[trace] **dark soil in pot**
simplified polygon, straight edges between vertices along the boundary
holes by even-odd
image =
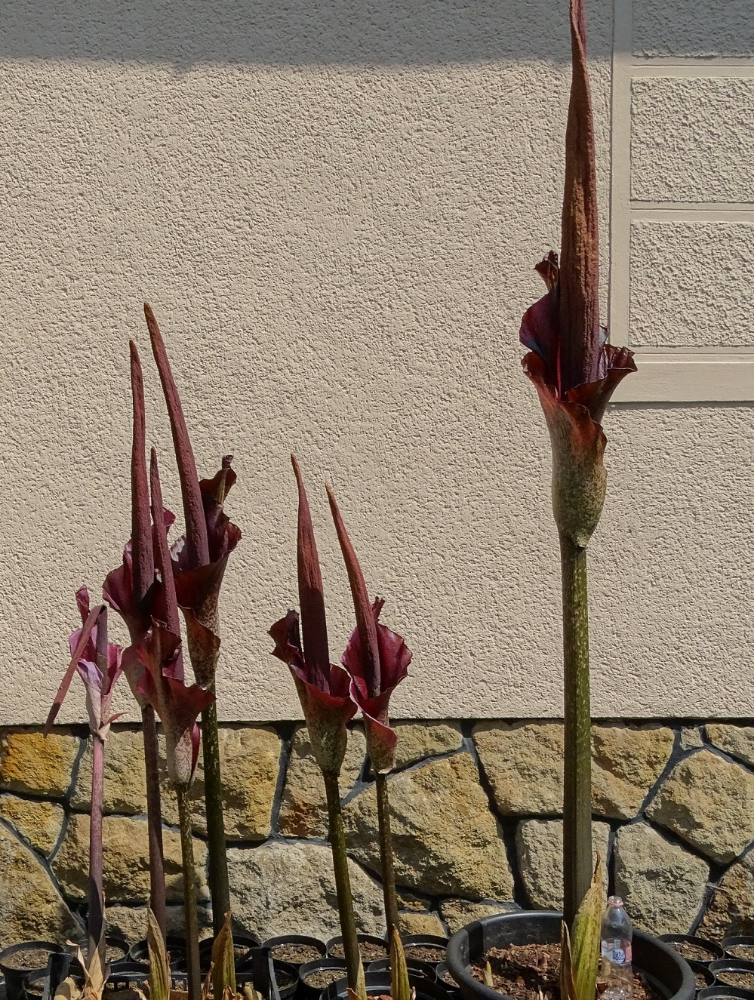
[[[725,953],[729,957],[749,961],[754,961],[754,938],[749,936],[735,936],[726,938],[722,942],[722,947]]]
[[[723,949],[717,944],[708,940],[689,935],[668,935],[660,935],[660,940],[668,944],[686,960],[691,960],[707,964],[712,961],[723,958]]]
[[[459,988],[457,983],[450,972],[445,962],[440,962],[436,968],[436,975],[437,981],[451,989],[458,991]]]
[[[543,996],[547,1000],[560,1000],[560,943],[543,944],[533,943],[524,945],[513,944],[506,948],[493,948],[472,964],[472,973],[479,982],[483,984],[485,963],[489,962],[495,991],[514,1000],[536,1000]],[[635,974],[633,979],[632,1000],[663,1000],[663,995],[652,987],[641,974]],[[595,997],[601,992],[598,985]]]
[[[693,961],[688,962],[694,974],[696,989],[699,990],[714,984],[715,980],[715,976],[710,970],[709,966]]]
[[[60,954],[64,952],[63,947],[57,944],[43,941],[32,941],[17,944],[3,950],[0,954],[0,970],[4,974],[6,996],[7,1000],[21,1000],[24,988],[24,980],[28,977],[46,972],[49,958],[51,954]]]
[[[754,963],[738,959],[726,958],[710,963],[709,970],[714,975],[716,983],[748,990],[754,990]]]
[[[332,983],[344,977],[346,973],[345,960],[331,957],[324,957],[302,964],[299,968],[300,994],[308,1000],[317,1000],[321,992]]]
[[[273,960],[273,964],[276,981],[280,995],[281,1000],[288,1000],[295,993],[298,986],[298,968],[290,963]]]
[[[513,945],[559,945],[562,920],[562,914],[552,911],[524,911],[515,913],[494,915],[471,923],[460,929],[448,942],[447,965],[461,990],[464,1000],[497,1000],[500,995],[496,990],[487,987],[475,976],[473,966],[480,966],[484,955],[495,949],[506,949]],[[633,939],[634,972],[641,975],[643,985],[665,1000],[693,1000],[695,989],[693,973],[684,960],[665,943],[643,932],[636,930]]]
[[[385,941],[377,937],[369,935],[358,935],[358,942],[362,963],[366,966],[379,959],[388,957],[390,951]],[[330,940],[327,944],[328,956],[336,958],[344,958],[344,947],[341,936]]]
[[[263,946],[270,949],[273,960],[282,961],[298,966],[325,957],[327,952],[327,948],[324,942],[312,937],[301,935],[285,935],[272,938],[265,942]]]
[[[409,974],[409,983],[416,992],[416,1000],[448,1000],[449,993],[437,983],[420,976]],[[366,992],[370,996],[389,996],[391,985],[390,974],[385,972],[370,972],[365,975]],[[344,978],[332,984],[323,992],[321,1000],[347,1000],[347,980]]]
[[[430,945],[404,946],[404,953],[407,959],[412,959],[435,966],[445,960],[446,950],[445,946]]]
[[[740,989],[733,987],[716,984],[700,991],[697,995],[697,1000],[754,1000],[754,992]]]

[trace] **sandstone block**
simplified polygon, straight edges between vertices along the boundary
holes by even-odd
[[[435,913],[429,912],[410,911],[399,913],[400,928],[401,934],[410,935],[418,934],[445,937],[446,932],[439,918]]]
[[[323,779],[320,769],[313,755],[306,727],[300,727],[293,736],[279,815],[279,831],[285,836],[305,838],[310,837],[327,838],[327,811]],[[359,727],[349,731],[348,744],[340,779],[341,795],[345,795],[351,788],[361,772],[366,752],[366,744],[363,732]]]
[[[234,916],[240,926],[264,940],[269,937],[291,932],[315,936],[325,940],[340,933],[331,849],[327,846],[301,842],[291,843],[271,842],[256,848],[230,848],[228,852],[231,904]],[[358,929],[364,933],[383,935],[385,930],[381,887],[353,861],[349,861],[349,872]]]
[[[705,729],[707,737],[714,746],[746,763],[749,767],[754,767],[754,726],[740,726],[716,723],[706,725]]]
[[[25,941],[38,939],[64,943],[67,937],[79,937],[84,929],[75,918],[55,887],[48,873],[30,849],[0,824],[0,949]]]
[[[17,833],[35,849],[46,857],[53,851],[60,835],[64,818],[63,808],[58,804],[42,800],[36,801],[21,798],[9,794],[0,796],[0,817],[13,826]]]
[[[400,769],[427,758],[458,749],[462,746],[462,735],[459,723],[451,721],[437,723],[423,723],[397,722],[393,724],[398,736],[398,742],[396,758],[396,768]]]
[[[501,903],[493,901],[474,902],[464,899],[451,897],[440,901],[440,911],[451,935],[471,922],[502,913],[514,912],[520,908],[514,903]]]
[[[504,815],[558,815],[562,813],[563,727],[561,722],[503,724],[494,722],[477,724],[473,735],[482,766],[490,782],[498,811]],[[674,734],[669,728],[656,725],[634,726],[594,726],[592,730],[592,811],[607,817],[628,819],[634,817],[666,765],[673,748]]]
[[[7,731],[0,735],[0,789],[59,799],[66,795],[72,782],[72,771],[81,746],[79,738],[66,733],[54,732],[45,738],[41,731]]]
[[[615,890],[624,900],[635,926],[657,935],[667,933],[687,934],[698,915],[704,899],[706,886],[709,876],[709,866],[704,860],[669,841],[645,822],[625,826],[618,831],[615,846]]]
[[[270,727],[245,726],[236,728],[224,727],[219,730],[219,742],[224,798],[225,831],[227,840],[265,840],[270,834],[272,808],[277,781],[281,744],[276,732]],[[206,822],[204,806],[204,774],[201,750],[197,770],[190,792],[194,832],[206,836]],[[160,739],[163,781],[163,819],[166,824],[178,825],[177,802],[167,779],[167,772],[164,762],[164,739]]]
[[[404,886],[435,895],[459,895],[480,899],[488,897],[512,898],[513,883],[501,831],[479,782],[478,772],[470,753],[461,753],[445,759],[432,761],[416,769],[402,772],[389,779],[392,833],[397,881]],[[375,789],[373,785],[348,802],[343,813],[350,853],[373,870],[379,872],[379,856]]]
[[[148,833],[146,820],[117,816],[105,816],[103,824],[103,842],[104,890],[107,901],[144,903],[149,897],[149,870]],[[89,839],[89,815],[73,813],[69,818],[63,841],[52,861],[53,871],[67,897],[73,899],[85,899],[87,890]],[[182,901],[181,853],[179,834],[164,828],[163,833],[167,897],[170,902]],[[195,840],[194,849],[199,898],[203,900],[209,898],[206,876],[206,847],[203,842]]]
[[[754,775],[708,750],[702,750],[682,760],[667,777],[647,810],[647,817],[672,831],[708,857],[722,865],[734,860],[754,838]]]
[[[717,941],[729,936],[754,936],[754,857],[750,851],[742,860],[735,863],[726,871],[713,891],[705,914],[697,932],[701,936]]]
[[[147,906],[128,906],[116,904],[106,908],[106,916],[108,933],[121,937],[131,945],[147,937]],[[185,917],[183,905],[167,905],[166,910],[166,926],[168,935],[183,935],[185,931]],[[210,908],[199,906],[198,910],[200,939],[212,935],[212,918]]]
[[[541,820],[534,819],[520,822],[516,835],[516,843],[519,868],[531,905],[536,909],[563,909],[563,873],[562,864],[563,842],[563,822],[559,820]],[[608,852],[610,829],[608,823],[592,823],[593,855],[595,861],[598,850],[603,862],[603,888],[607,890]]]
[[[147,808],[143,737],[141,731],[113,730],[105,746],[103,804],[105,813],[138,814],[146,813]],[[89,739],[80,764],[76,785],[71,798],[71,807],[75,810],[90,810],[92,766],[92,743]]]

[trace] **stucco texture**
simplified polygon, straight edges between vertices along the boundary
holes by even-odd
[[[96,593],[130,533],[128,337],[138,340],[146,366],[149,441],[159,448],[166,502],[179,508],[169,437],[141,312],[143,299],[152,302],[168,344],[202,475],[231,451],[239,478],[227,508],[245,536],[232,557],[223,590],[219,709],[223,719],[287,719],[301,714],[288,671],[269,655],[268,625],[296,603],[295,492],[288,456],[295,449],[307,479],[323,565],[334,657],[340,654],[352,620],[350,598],[321,484],[332,481],[372,593],[386,597],[384,621],[404,635],[415,654],[410,677],[393,699],[395,714],[413,717],[540,717],[561,715],[558,549],[550,511],[548,442],[536,395],[521,373],[517,334],[521,313],[543,290],[532,265],[558,241],[564,133],[569,81],[567,19],[549,0],[482,5],[477,15],[452,0],[400,9],[317,3],[287,7],[190,4],[158,14],[151,3],[130,4],[127,25],[96,4],[45,4],[43,19],[29,0],[8,0],[0,51],[0,156],[3,174],[3,362],[0,373],[4,427],[2,495],[4,560],[0,561],[0,644],[4,681],[1,723],[42,721],[65,665],[67,634],[75,623],[74,589],[85,580]],[[605,716],[746,715],[754,710],[748,663],[751,644],[751,413],[747,408],[615,408],[606,418],[610,483],[604,518],[591,546],[594,713]],[[589,2],[604,233],[608,206],[611,3]],[[61,719],[82,720],[82,693],[75,687]]]

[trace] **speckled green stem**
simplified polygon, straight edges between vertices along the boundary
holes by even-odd
[[[347,972],[348,985],[352,989],[356,990],[360,957],[348,866],[339,788],[338,776],[330,772],[323,772],[327,801],[329,825],[329,838],[332,850],[338,906]]]
[[[564,757],[564,832],[563,855],[564,887],[564,919],[571,928],[577,910],[590,885],[592,876],[590,697],[588,622],[587,562],[586,549],[576,545],[569,537],[560,533],[563,621],[565,750]]]
[[[230,897],[223,810],[223,796],[219,747],[217,708],[216,701],[212,701],[202,712],[202,738],[207,829],[209,879],[213,913],[213,927],[216,936],[222,930],[226,914],[230,909]]]
[[[201,975],[200,968],[196,876],[194,857],[191,815],[187,789],[175,787],[178,805],[182,861],[185,921],[185,934],[187,958],[188,986],[188,1000],[201,1000]]]
[[[379,834],[383,894],[388,936],[390,938],[393,926],[400,931],[394,869],[394,864],[390,823],[390,815],[388,791],[386,774],[376,773],[376,788]]]

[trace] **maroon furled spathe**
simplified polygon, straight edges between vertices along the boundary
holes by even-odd
[[[323,771],[338,775],[345,754],[347,739],[346,725],[356,712],[356,706],[349,696],[349,677],[342,668],[330,663],[322,579],[311,515],[300,469],[295,456],[291,456],[297,483],[299,500],[297,530],[298,583],[304,641],[302,649],[298,613],[292,610],[272,626],[269,633],[276,643],[272,653],[289,666],[300,699],[315,756]]]
[[[368,752],[374,769],[380,772],[390,771],[395,765],[397,735],[389,724],[389,699],[397,685],[406,677],[412,656],[402,637],[379,622],[379,617],[385,601],[378,599],[370,603],[362,571],[344,524],[332,489],[328,486],[327,491],[333,518],[348,574],[354,605],[357,626],[351,635],[341,660],[350,677],[350,696],[361,710],[364,718]]]
[[[535,267],[547,286],[547,293],[526,311],[521,322],[520,340],[530,351],[522,361],[525,372],[537,390],[550,433],[553,452],[553,509],[558,528],[578,546],[584,547],[598,523],[604,501],[606,475],[601,461],[607,441],[601,426],[606,406],[619,382],[636,368],[631,350],[609,346],[599,318],[599,247],[594,128],[586,56],[586,33],[583,0],[570,0],[572,80],[566,135],[566,163],[562,223],[561,263],[553,251]]]

